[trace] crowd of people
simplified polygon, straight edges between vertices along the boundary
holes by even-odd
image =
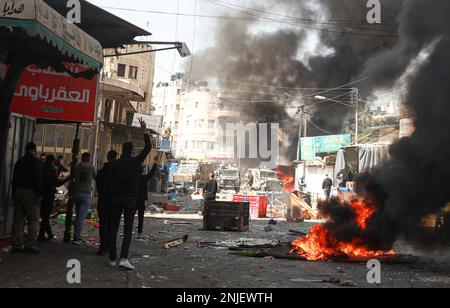
[[[54,202],[57,188],[68,182],[69,200],[75,207],[76,216],[72,243],[79,245],[85,243],[82,236],[86,218],[92,205],[95,181],[98,198],[97,208],[99,219],[99,229],[100,245],[97,255],[102,256],[109,254],[109,261],[111,266],[117,266],[129,270],[134,270],[134,266],[128,260],[133,231],[134,217],[138,212],[138,234],[142,238],[145,208],[150,184],[155,186],[154,181],[159,172],[158,164],[154,164],[149,174],[144,174],[145,169],[143,164],[152,149],[150,136],[145,123],[141,119],[140,123],[145,142],[145,147],[138,155],[134,156],[134,145],[129,142],[123,144],[122,155],[119,159],[117,151],[110,151],[107,156],[107,160],[102,169],[97,172],[91,161],[91,154],[87,153],[82,154],[80,163],[75,166],[68,177],[61,176],[68,171],[63,165],[63,157],[56,158],[52,155],[41,155],[37,159],[37,146],[31,142],[26,145],[26,154],[15,163],[12,184],[12,194],[14,205],[12,236],[12,253],[40,254],[37,242],[51,240],[55,237],[51,227],[50,220],[54,207]],[[120,255],[117,254],[117,235],[119,230],[122,214],[124,218],[124,233]],[[27,233],[23,231],[27,224]]]

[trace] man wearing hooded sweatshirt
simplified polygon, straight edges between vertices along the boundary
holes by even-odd
[[[137,204],[139,178],[141,174],[141,166],[150,152],[152,148],[150,137],[145,122],[140,118],[141,129],[144,135],[145,147],[139,155],[135,157],[132,156],[133,152],[133,144],[128,142],[123,145],[123,154],[121,158],[112,164],[111,172],[113,199],[111,211],[110,238],[109,253],[110,251],[110,266],[117,266],[129,270],[134,270],[135,268],[128,260],[129,250],[132,237],[133,225]],[[117,235],[122,214],[124,215],[124,234],[120,258],[117,264]]]
[[[84,244],[82,237],[83,226],[86,218],[91,206],[93,187],[93,182],[96,178],[96,171],[94,166],[90,163],[91,155],[87,153],[82,154],[81,162],[76,167],[72,179],[72,187],[73,195],[72,199],[75,205],[76,213],[76,218],[74,228],[74,233],[73,244]]]
[[[109,236],[108,238],[109,228],[110,213],[112,202],[112,191],[111,170],[111,166],[113,162],[117,160],[118,153],[113,150],[107,154],[107,158],[108,162],[104,164],[104,167],[99,171],[97,175],[96,182],[98,197],[98,205],[97,209],[99,218],[99,226],[100,246],[97,255],[101,256],[105,255],[108,249],[109,245]]]

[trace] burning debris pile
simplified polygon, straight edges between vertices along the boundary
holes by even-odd
[[[369,259],[377,257],[395,255],[395,251],[384,251],[372,250],[365,240],[367,227],[374,215],[379,209],[375,203],[367,201],[358,201],[354,200],[349,203],[345,203],[340,200],[335,198],[321,205],[321,214],[329,220],[326,224],[314,226],[306,237],[298,239],[292,243],[294,248],[290,253],[295,253],[300,255],[311,261],[318,261],[327,260],[335,258],[365,258]]]

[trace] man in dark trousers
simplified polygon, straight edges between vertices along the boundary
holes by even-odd
[[[215,181],[215,177],[214,173],[211,173],[209,177],[210,179],[208,183],[206,185],[203,190],[203,195],[205,202],[211,201],[215,201],[216,200],[216,196],[218,192],[218,184],[216,180]]]
[[[145,175],[144,172],[145,169],[144,166],[141,166],[141,175],[139,179],[138,188],[137,207],[136,211],[138,212],[138,239],[143,239],[143,228],[144,218],[146,207],[146,202],[148,199],[149,186],[149,182],[156,172],[159,166],[155,163],[152,168],[149,174]]]
[[[17,161],[14,168],[12,186],[12,194],[14,202],[14,208],[12,234],[12,241],[13,253],[20,253],[37,254],[41,252],[36,248],[36,241],[38,236],[39,220],[39,200],[42,195],[42,163],[37,157],[37,149],[35,144],[31,142],[26,145],[26,155]],[[28,229],[26,238],[24,238],[24,228],[25,220],[27,221]]]
[[[133,144],[128,142],[123,145],[123,154],[121,158],[112,164],[111,174],[112,184],[112,194],[113,200],[111,210],[110,239],[109,251],[110,253],[110,265],[115,266],[117,265],[123,269],[132,270],[136,268],[128,261],[129,250],[132,237],[133,225],[136,208],[138,193],[138,188],[141,166],[150,152],[152,148],[150,137],[145,122],[140,118],[141,129],[144,135],[145,147],[139,155],[135,157],[132,156],[133,152]],[[117,264],[117,236],[122,214],[124,214],[124,234],[119,262]]]
[[[113,150],[107,153],[107,163],[105,163],[103,168],[97,173],[97,177],[96,184],[98,196],[98,203],[97,210],[99,218],[99,229],[100,245],[99,249],[97,253],[98,256],[103,256],[107,253],[109,246],[109,235],[110,213],[112,202],[112,190],[111,167],[112,163],[117,160],[118,153]]]
[[[58,168],[55,164],[55,157],[52,155],[47,155],[45,164],[44,165],[42,173],[43,197],[41,204],[41,224],[38,239],[38,241],[43,241],[50,240],[54,239],[54,235],[50,223],[50,217],[54,207],[55,196],[57,191],[57,187],[64,185],[67,181],[66,179],[62,180],[59,179],[60,174]],[[48,234],[46,239],[45,234]]]
[[[325,197],[327,201],[330,199],[331,191],[333,184],[333,182],[331,178],[330,179],[328,174],[324,176],[326,177],[324,180],[322,184],[322,188],[324,192]]]

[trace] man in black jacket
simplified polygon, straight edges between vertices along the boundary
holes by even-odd
[[[328,174],[324,176],[326,177],[324,180],[322,184],[322,188],[324,192],[325,197],[327,201],[330,199],[331,194],[331,190],[333,186],[333,182],[331,178],[330,179]]]
[[[97,173],[96,184],[98,196],[98,203],[97,210],[99,218],[99,223],[100,227],[99,229],[100,245],[99,250],[97,253],[98,256],[102,256],[106,254],[109,246],[109,235],[110,213],[112,202],[112,190],[111,167],[112,163],[117,160],[118,153],[113,150],[107,153],[107,158],[108,162],[104,164],[104,167]]]
[[[152,148],[150,137],[145,122],[140,118],[141,128],[144,135],[145,147],[137,157],[132,157],[133,149],[133,144],[128,142],[123,145],[123,154],[121,158],[112,164],[111,174],[112,184],[112,195],[113,199],[111,211],[110,238],[110,265],[114,267],[117,263],[117,235],[122,214],[124,214],[124,234],[120,259],[118,265],[122,268],[129,270],[135,270],[134,266],[128,261],[129,250],[131,242],[134,218],[136,208],[138,193],[138,186],[140,175],[141,166],[150,152]]]
[[[64,185],[68,180],[60,180],[60,174],[58,168],[55,164],[55,158],[52,154],[46,156],[46,161],[42,170],[43,198],[41,204],[41,225],[38,238],[38,241],[43,241],[50,240],[54,239],[54,237],[50,223],[50,217],[52,212],[54,208],[55,196],[57,191],[57,187]],[[47,238],[45,237],[45,233],[47,233]]]
[[[14,169],[12,185],[12,194],[14,202],[14,208],[12,234],[12,244],[14,253],[21,253],[38,254],[39,250],[35,247],[38,234],[39,222],[39,200],[42,196],[43,189],[42,186],[42,164],[37,157],[37,149],[35,144],[31,142],[26,145],[26,154],[16,162]],[[26,239],[24,237],[24,224],[26,219],[28,227]]]
[[[218,192],[218,184],[216,180],[215,181],[215,177],[214,173],[211,173],[210,175],[210,179],[209,181],[204,188],[203,193],[204,198],[205,202],[210,201],[214,201],[216,200],[216,196]]]

